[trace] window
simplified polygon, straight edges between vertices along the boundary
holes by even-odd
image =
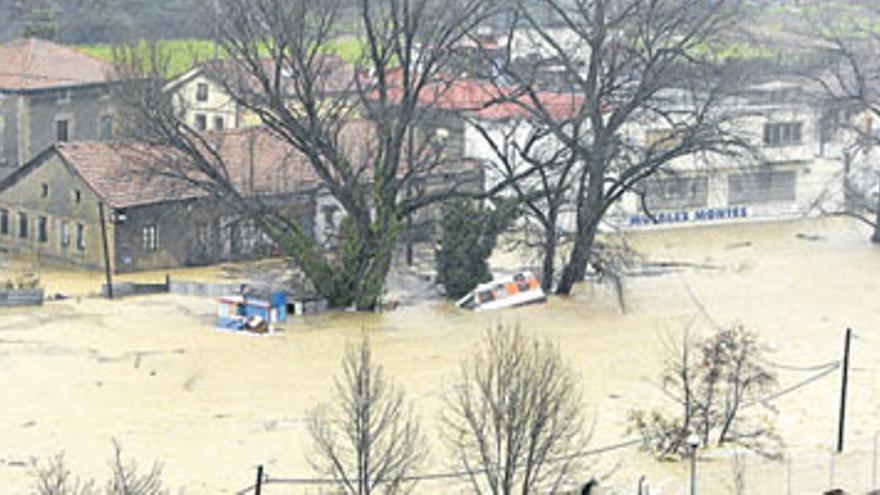
[[[39,216],[37,223],[37,233],[38,241],[42,243],[48,242],[48,221],[47,217],[43,216]]]
[[[26,239],[29,237],[29,226],[28,215],[23,212],[19,212],[19,238]]]
[[[223,131],[225,127],[225,125],[224,118],[220,116],[216,116],[215,118],[214,116],[214,130],[219,131]]]
[[[156,251],[158,248],[158,233],[156,225],[149,225],[142,228],[142,248],[146,251]]]
[[[0,209],[0,235],[9,235],[9,210],[5,209]]]
[[[708,201],[708,177],[695,177],[691,178],[677,177],[653,180],[647,183],[644,199],[647,209],[665,209],[705,207]]]
[[[195,114],[195,126],[196,130],[203,131],[207,129],[207,117],[203,114]]]
[[[69,142],[69,125],[68,120],[56,120],[56,142]]]
[[[789,123],[768,123],[764,125],[764,145],[775,146],[796,145],[802,143],[802,122],[791,122]]]
[[[85,227],[82,223],[77,223],[76,228],[76,243],[77,249],[81,251],[85,250]]]
[[[796,173],[792,171],[786,172],[761,172],[731,175],[728,179],[729,201],[730,205],[794,201],[796,194]]]
[[[112,140],[114,132],[113,121],[113,117],[108,115],[100,116],[99,123],[99,136],[100,140],[107,141]]]
[[[73,195],[75,203],[79,204],[81,201],[81,193],[79,190],[75,190]]]
[[[208,101],[209,93],[209,87],[207,83],[199,83],[197,86],[197,90],[196,99],[200,102],[204,102]]]
[[[49,188],[48,184],[42,182],[41,187],[41,197],[43,198],[47,198],[49,194]]]
[[[324,222],[325,230],[335,230],[336,228],[335,215],[338,210],[338,206],[334,205],[327,205],[322,207],[323,218]]]
[[[70,229],[68,221],[62,221],[60,225],[60,245],[63,249],[70,245]]]

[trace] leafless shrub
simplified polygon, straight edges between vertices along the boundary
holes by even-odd
[[[416,483],[407,480],[423,462],[427,454],[426,442],[420,431],[417,420],[405,402],[403,393],[386,380],[382,368],[374,364],[369,340],[365,337],[357,346],[349,346],[343,361],[343,374],[336,381],[336,395],[332,403],[320,406],[310,413],[309,428],[313,444],[313,452],[309,460],[316,471],[337,481],[339,493],[351,495],[368,495],[372,493],[408,493]]]
[[[44,463],[35,462],[32,474],[34,481],[33,490],[39,495],[169,495],[169,491],[163,488],[161,463],[154,463],[150,471],[145,474],[140,474],[134,461],[125,462],[121,446],[114,440],[114,455],[110,462],[111,474],[104,491],[97,489],[94,481],[84,481],[75,477],[66,465],[63,454],[58,454]]]
[[[767,369],[762,356],[763,352],[755,334],[739,325],[722,329],[703,339],[697,339],[686,331],[680,341],[667,342],[666,362],[661,377],[662,390],[681,409],[672,416],[665,411],[632,411],[630,415],[631,428],[642,435],[646,445],[662,459],[688,454],[687,436],[692,433],[697,434],[704,445],[738,445],[768,456],[776,456],[781,442],[769,422],[759,418],[742,416],[747,405],[766,405],[760,402],[761,396],[777,386],[776,375]]]
[[[97,495],[97,491],[94,487],[94,481],[83,481],[74,477],[65,464],[64,454],[58,454],[43,463],[34,461],[31,475],[34,480],[33,491],[38,495]]]
[[[573,372],[565,365],[557,347],[552,344],[525,337],[519,329],[509,330],[500,326],[488,332],[484,346],[463,364],[459,383],[454,392],[447,400],[447,409],[444,418],[445,433],[459,467],[471,473],[469,482],[475,493],[508,494],[515,493],[556,493],[566,485],[587,478],[582,472],[585,466],[580,456],[590,436],[585,430],[582,398]]]
[[[127,461],[123,458],[121,446],[114,440],[114,455],[110,462],[111,470],[111,476],[105,491],[106,495],[166,495],[170,492],[162,487],[162,464],[154,462],[149,472],[140,475],[135,460]]]

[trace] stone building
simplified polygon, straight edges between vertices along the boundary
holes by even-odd
[[[68,47],[42,40],[28,39],[16,41],[0,46],[0,177],[6,176],[54,143],[83,140],[111,140],[114,133],[114,106],[111,93],[111,86],[106,80],[111,68],[109,63],[88,56]]]
[[[30,253],[42,260],[100,270],[105,266],[104,242],[112,271],[122,272],[201,265],[262,257],[276,253],[273,245],[252,220],[242,217],[237,211],[201,190],[184,185],[179,181],[149,174],[151,156],[159,160],[169,155],[165,150],[139,149],[98,142],[57,143],[0,182],[0,250],[13,254]],[[309,230],[313,228],[318,190],[315,178],[299,154],[261,129],[226,133],[214,139],[235,185],[242,197],[274,203],[285,217]]]

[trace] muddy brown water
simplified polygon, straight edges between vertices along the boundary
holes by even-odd
[[[549,304],[493,313],[464,313],[445,303],[431,302],[380,315],[334,313],[290,321],[283,335],[252,337],[214,331],[213,300],[163,295],[109,302],[93,298],[74,298],[37,308],[0,311],[0,493],[29,493],[28,462],[63,451],[73,471],[89,478],[104,477],[114,438],[146,469],[152,459],[162,459],[167,485],[190,494],[229,494],[252,483],[257,464],[264,464],[270,476],[312,476],[305,458],[309,443],[304,418],[311,408],[329,397],[345,343],[368,331],[379,361],[413,401],[432,443],[432,460],[426,471],[443,471],[450,467],[437,427],[444,393],[453,385],[461,358],[477,347],[486,328],[498,324],[519,325],[529,333],[554,340],[582,379],[586,408],[596,427],[590,446],[600,447],[630,438],[625,418],[632,407],[664,406],[664,398],[653,382],[660,367],[662,336],[690,325],[702,329],[739,322],[760,333],[778,362],[804,366],[839,359],[844,328],[856,328],[847,439],[853,461],[841,457],[834,469],[835,483],[862,490],[870,485],[872,440],[880,428],[880,375],[875,364],[880,348],[880,248],[870,245],[867,233],[857,225],[835,219],[634,233],[629,239],[651,262],[673,262],[674,267],[627,280],[628,313],[622,314],[609,287],[584,284],[573,298],[551,298]],[[793,471],[797,483],[817,491],[831,483],[828,451],[836,437],[839,375],[833,374],[775,402],[775,422],[795,465],[752,460],[747,476],[749,493],[785,493],[785,470]],[[608,475],[608,483],[634,494],[638,477],[644,474],[659,493],[683,493],[687,474],[686,464],[657,463],[631,447],[601,456],[587,475]],[[709,452],[700,464],[701,493],[732,493],[730,465],[722,454]],[[40,273],[50,292],[86,293],[95,290],[101,275],[45,269]],[[466,488],[448,484],[420,486],[416,493],[467,493]],[[805,377],[804,372],[780,371],[780,381],[787,386]],[[267,493],[318,493],[317,489],[273,487]],[[186,271],[180,276],[216,279],[217,271]],[[142,274],[129,278],[147,281],[159,274]],[[510,263],[511,256],[499,256],[499,263]]]

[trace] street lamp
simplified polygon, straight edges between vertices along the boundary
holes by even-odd
[[[696,464],[697,450],[700,444],[700,439],[698,435],[692,433],[687,437],[686,442],[690,449],[691,460],[690,479],[690,495],[696,495]]]

